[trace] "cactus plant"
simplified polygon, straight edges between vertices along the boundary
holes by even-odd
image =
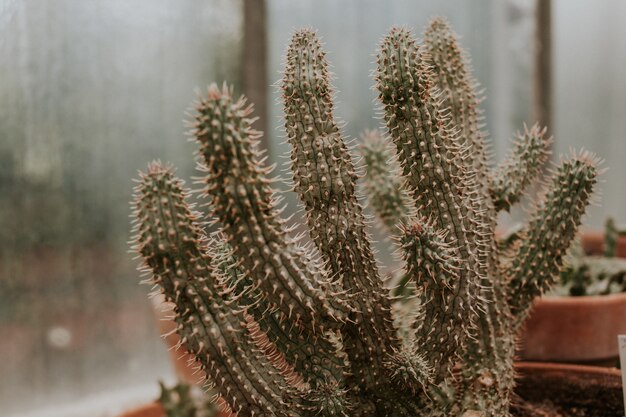
[[[543,129],[533,128],[524,134],[501,169],[491,170],[474,83],[466,59],[446,21],[438,18],[430,23],[421,46],[405,28],[393,28],[380,44],[375,79],[383,117],[402,176],[378,194],[389,203],[380,204],[386,225],[398,224],[397,239],[407,275],[414,282],[420,302],[405,340],[393,319],[389,292],[380,276],[357,189],[358,171],[333,112],[333,95],[326,56],[316,33],[308,29],[296,31],[288,48],[281,86],[286,136],[291,146],[292,187],[300,199],[311,240],[291,236],[291,227],[281,216],[281,197],[272,186],[271,169],[257,143],[261,134],[253,129],[253,109],[244,98],[234,99],[231,87],[212,85],[196,104],[190,132],[197,143],[201,190],[217,233],[209,235],[184,186],[171,167],[154,162],[140,175],[133,204],[135,221],[134,247],[151,282],[174,304],[182,347],[194,354],[199,366],[237,416],[510,416],[514,383],[513,360],[515,335],[534,298],[553,283],[588,202],[598,173],[597,160],[586,152],[573,154],[557,166],[523,233],[525,238],[501,252],[494,239],[497,210],[509,208],[547,159],[549,144]]]

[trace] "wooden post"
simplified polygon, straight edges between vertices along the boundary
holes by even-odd
[[[552,134],[553,127],[552,112],[552,29],[551,6],[551,0],[536,0],[536,7],[534,57],[534,81],[533,104],[533,112],[535,120],[542,126],[548,126],[548,134]]]
[[[268,98],[267,55],[266,6],[265,0],[243,0],[244,29],[242,65],[242,72],[243,92],[255,106],[255,115],[259,118],[254,127],[265,134],[262,139],[262,147],[267,149],[269,144],[268,137]]]

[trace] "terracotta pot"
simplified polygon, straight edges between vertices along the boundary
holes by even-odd
[[[164,411],[160,404],[156,403],[151,403],[146,405],[145,405],[126,412],[119,416],[120,417],[164,417]]]
[[[139,407],[128,411],[117,417],[164,417],[165,415],[164,411],[160,404],[155,402],[145,405]],[[236,415],[226,412],[218,412],[217,417],[236,417]]]
[[[516,364],[516,370],[519,376],[516,392],[524,401],[517,406],[513,415],[523,417],[540,415],[602,417],[624,417],[624,409],[621,377],[618,369],[575,365],[545,363],[521,362]],[[536,406],[531,408],[535,411],[540,410],[545,411],[544,406],[554,414],[532,414],[524,407],[529,404]]]
[[[536,300],[530,315],[520,336],[521,347],[519,353],[522,358],[527,360],[577,363],[616,366],[618,359],[617,334],[626,334],[626,293],[620,294],[597,296],[561,297],[546,296]],[[602,254],[604,243],[604,232],[586,232],[582,237],[583,247],[586,253],[594,255]],[[617,256],[626,258],[626,237],[619,237],[617,244]]]
[[[626,293],[612,295],[572,297],[544,297],[536,301],[530,316],[526,322],[521,337],[521,356],[528,360],[586,363],[599,363],[616,364],[618,356],[617,334],[626,334]]]
[[[581,242],[585,253],[592,255],[602,255],[604,250],[604,232],[594,231],[588,231],[583,234]],[[626,236],[619,236],[617,240],[616,251],[616,256],[619,257],[626,258]]]

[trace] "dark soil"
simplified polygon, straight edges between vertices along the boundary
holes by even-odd
[[[555,404],[548,400],[541,403],[536,403],[524,402],[514,407],[513,414],[516,417],[594,417],[623,416],[623,414],[607,414],[607,411],[601,409],[591,410],[588,408],[582,408],[575,406],[563,406]]]
[[[621,386],[619,379],[614,377],[590,374],[553,371],[539,373],[528,373],[518,380],[518,386],[516,390],[519,398],[513,412],[516,417],[624,417],[624,409]]]

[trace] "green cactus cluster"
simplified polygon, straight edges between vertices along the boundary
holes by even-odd
[[[159,382],[160,388],[160,394],[157,401],[161,406],[165,417],[216,417],[217,413],[217,408],[212,398],[198,387],[193,386],[180,382],[171,387],[166,386],[163,382]]]
[[[534,299],[553,284],[591,196],[598,172],[597,160],[587,153],[574,153],[556,165],[518,240],[503,250],[495,241],[496,214],[519,200],[526,186],[539,174],[550,151],[544,128],[532,127],[519,136],[505,162],[492,170],[475,85],[468,62],[446,20],[433,19],[420,44],[406,28],[392,28],[380,44],[374,78],[386,134],[369,133],[363,149],[366,165],[366,188],[373,206],[396,243],[417,302],[404,330],[394,321],[393,298],[379,273],[357,184],[359,177],[354,155],[334,115],[333,93],[326,54],[315,31],[307,29],[296,31],[287,50],[281,86],[286,138],[291,147],[292,185],[302,204],[301,216],[308,227],[308,236],[292,235],[293,223],[282,217],[282,197],[272,185],[276,180],[259,145],[260,132],[253,130],[253,109],[244,98],[234,98],[231,87],[211,85],[196,104],[190,132],[198,145],[200,195],[210,214],[206,221],[194,210],[189,191],[170,166],[154,162],[140,175],[134,200],[134,247],[151,282],[174,304],[181,346],[192,354],[225,403],[239,416],[382,416],[464,416],[499,417],[512,415],[515,336]],[[207,233],[208,224],[220,231]]]
[[[586,255],[579,238],[572,245],[567,255],[565,266],[562,270],[556,286],[549,293],[553,295],[583,296],[592,295],[607,295],[626,291],[626,258],[616,257],[618,237],[626,235],[626,231],[618,228],[612,218],[608,218],[605,224],[604,249],[602,255]]]

